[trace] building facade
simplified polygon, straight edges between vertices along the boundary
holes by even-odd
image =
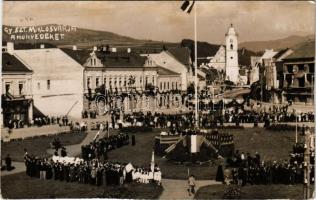
[[[310,41],[305,43],[296,49],[295,48],[293,53],[283,59],[283,102],[292,104],[297,105],[301,105],[310,106],[314,104],[314,84],[315,62],[315,41]]]
[[[32,77],[33,71],[20,61],[12,53],[12,49],[13,47],[11,43],[8,48],[9,48],[9,53],[7,50],[7,46],[2,54],[2,94],[1,117],[1,122],[3,126],[8,127],[22,127],[28,124],[33,118],[33,108],[32,81]]]
[[[15,50],[13,48],[11,53],[17,57],[21,62],[26,64],[33,72],[32,76],[32,80],[33,108],[38,112],[34,113],[34,117],[42,115],[47,116],[64,116],[66,115],[75,118],[80,118],[83,108],[83,67],[78,63],[58,48],[45,48],[42,44],[40,49]]]
[[[92,51],[86,50],[62,49],[84,67],[84,75],[83,81],[85,98],[85,110],[97,110],[102,113],[98,106],[90,99],[96,99],[98,95],[105,94],[107,100],[107,104],[113,109],[118,108],[126,112],[145,111],[157,111],[161,109],[167,109],[172,108],[179,104],[180,100],[180,92],[183,87],[183,78],[181,74],[161,66],[149,55],[141,55],[128,49],[124,52],[111,49],[102,49],[93,48]]]

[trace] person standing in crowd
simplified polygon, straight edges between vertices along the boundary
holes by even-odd
[[[188,187],[189,185],[188,191],[190,197],[192,193],[194,196],[195,192],[195,179],[194,175],[190,175],[188,179]]]
[[[7,156],[5,158],[6,167],[7,171],[9,171],[13,170],[11,157],[10,156],[8,153]]]
[[[216,177],[216,181],[221,182],[225,181],[224,180],[224,177],[222,164],[221,163],[218,167]]]

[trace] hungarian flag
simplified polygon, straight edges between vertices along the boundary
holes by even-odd
[[[188,13],[190,13],[191,12],[193,7],[195,3],[195,0],[191,1],[187,0],[185,0],[181,7],[182,10]]]

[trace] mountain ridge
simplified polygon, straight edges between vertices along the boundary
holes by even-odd
[[[266,49],[271,49],[278,50],[286,48],[294,48],[299,45],[309,40],[314,40],[316,36],[312,35],[308,35],[304,36],[292,35],[294,36],[289,36],[284,38],[272,40],[260,41],[252,41],[239,43],[239,47],[241,48],[245,48],[252,51],[258,52],[263,51]]]

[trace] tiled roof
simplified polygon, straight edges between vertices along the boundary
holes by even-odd
[[[284,59],[285,60],[297,59],[308,58],[315,58],[315,41],[308,41],[297,48],[293,50],[295,51]]]
[[[5,72],[32,72],[32,70],[31,70],[27,67],[19,60],[13,55],[12,55],[8,53],[2,53],[2,71]]]

